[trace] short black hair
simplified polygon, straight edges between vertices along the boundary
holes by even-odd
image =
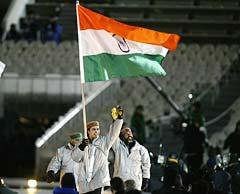
[[[194,107],[199,110],[201,109],[201,105],[200,101],[196,101],[193,103],[193,107]]]
[[[122,128],[123,130],[126,126],[127,127],[128,124],[125,122],[123,122],[121,130]]]
[[[125,189],[127,193],[128,191],[136,189],[136,184],[134,180],[130,179],[128,181],[127,179],[124,183],[125,185]]]
[[[131,190],[126,193],[127,194],[141,194],[143,193],[139,190],[135,189],[133,190]]]
[[[135,108],[138,110],[143,110],[145,108],[141,105],[139,105]]]
[[[124,184],[123,180],[119,177],[116,177],[112,178],[110,182],[112,192],[113,191],[118,191],[116,192],[120,191],[124,191]]]
[[[64,188],[72,188],[76,189],[76,185],[75,180],[73,173],[65,173],[62,178],[61,181],[61,187]]]

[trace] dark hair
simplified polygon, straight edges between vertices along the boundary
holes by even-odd
[[[125,122],[123,122],[121,130],[122,128],[123,130],[126,126],[127,127],[128,124]]]
[[[138,105],[136,108],[136,110],[144,110],[144,107],[142,105]]]
[[[136,189],[136,184],[134,180],[130,179],[128,181],[127,179],[124,183],[125,185],[125,189],[127,193],[128,191]]]
[[[200,101],[197,101],[193,103],[193,107],[194,107],[199,110],[200,108],[201,110],[201,105]]]
[[[118,191],[116,192],[124,191],[124,184],[123,180],[119,177],[115,177],[113,178],[112,178],[110,182],[112,192],[113,191]]]
[[[127,194],[142,194],[142,192],[136,189],[132,190],[131,190],[126,193]]]
[[[76,185],[74,175],[71,173],[65,173],[62,178],[61,181],[61,187],[64,188],[75,188],[76,190]]]

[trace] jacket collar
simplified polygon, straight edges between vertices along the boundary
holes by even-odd
[[[69,142],[66,146],[66,149],[72,150],[75,146],[74,146],[70,143]]]
[[[129,154],[131,154],[129,151],[129,147],[126,145],[124,141],[120,139],[120,143],[123,147],[125,151]],[[132,148],[131,146],[131,151],[136,150],[138,150],[140,145],[135,139],[134,142],[135,140],[135,144],[134,144]]]

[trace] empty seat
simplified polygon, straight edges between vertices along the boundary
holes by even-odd
[[[199,13],[195,13],[193,17],[194,20],[210,21],[232,21],[233,19],[233,15],[228,13],[216,12],[212,11],[210,12],[204,13],[206,12]]]
[[[199,1],[201,6],[212,7],[234,7],[239,6],[239,1],[237,0],[201,0]]]
[[[131,19],[143,19],[144,17],[144,13],[138,12],[129,12],[123,13],[119,12],[121,13],[117,12],[110,12],[109,15],[111,18],[120,19],[126,18]]]
[[[114,3],[117,4],[121,4],[132,5],[130,4],[137,5],[146,5],[150,3],[150,0],[130,0],[132,1],[126,0],[114,0]]]
[[[183,6],[187,6],[191,5],[190,6],[194,4],[194,1],[192,0],[185,0],[181,1],[175,0],[154,0],[154,2],[153,0],[154,4],[166,6],[180,6],[178,5]]]
[[[181,12],[165,10],[163,12],[163,10],[161,11],[151,11],[149,14],[149,18],[158,19],[161,21],[162,20],[170,20],[175,21],[179,20],[183,21],[184,20],[188,20],[189,14],[185,12]]]

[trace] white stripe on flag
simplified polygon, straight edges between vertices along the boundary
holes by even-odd
[[[164,57],[165,57],[168,51],[168,49],[164,47],[156,45],[143,43],[138,42],[124,39],[118,36],[112,34],[104,30],[97,30],[89,29],[87,30],[83,30],[79,32],[81,32],[82,42],[82,52],[83,56],[94,55],[95,55],[103,53],[107,53],[117,55],[122,55],[138,53],[153,55],[160,55]]]

